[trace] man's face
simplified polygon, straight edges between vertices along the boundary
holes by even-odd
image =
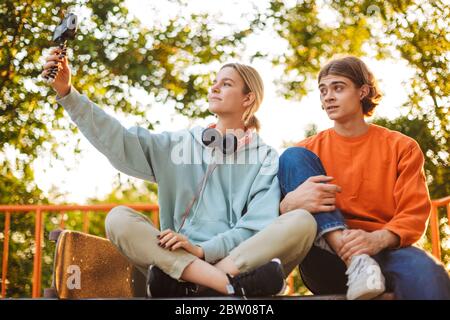
[[[353,119],[364,117],[363,113],[361,100],[363,96],[361,89],[356,87],[352,81],[346,77],[335,75],[327,75],[320,80],[319,87],[322,105],[327,114],[330,119],[339,122],[346,122]]]

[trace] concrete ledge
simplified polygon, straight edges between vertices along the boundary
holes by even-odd
[[[249,300],[280,300],[284,301],[307,300],[346,300],[345,295],[339,294],[341,295],[314,295],[292,296],[261,297],[251,298],[246,299],[239,297],[224,296],[210,297],[194,297],[160,298],[153,298],[149,299],[141,297],[129,298],[102,298],[80,299],[66,299],[71,301],[84,300],[152,300],[165,301],[163,300],[172,301],[174,300],[179,301],[201,301],[228,300],[232,301]],[[395,300],[393,293],[385,293],[372,300]],[[11,298],[5,298],[4,300],[59,300],[55,298],[39,298],[35,299],[27,298],[19,299]]]

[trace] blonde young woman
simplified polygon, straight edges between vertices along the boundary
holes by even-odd
[[[61,52],[57,48],[52,50],[44,67],[43,76],[50,75],[52,67],[58,67],[58,72],[52,86],[58,94],[57,100],[65,109],[84,135],[118,170],[135,177],[158,183],[161,232],[145,217],[132,209],[122,206],[114,208],[108,215],[105,222],[107,236],[128,259],[148,276],[147,292],[150,297],[161,297],[199,295],[206,287],[224,295],[255,296],[275,295],[283,290],[285,276],[300,263],[312,245],[316,231],[315,219],[304,210],[297,210],[279,217],[280,190],[277,177],[278,159],[276,151],[264,143],[258,135],[259,124],[255,114],[263,100],[263,83],[257,71],[252,67],[236,63],[224,65],[219,71],[209,93],[209,110],[217,116],[218,122],[206,128],[196,127],[189,130],[156,134],[142,128],[125,128],[115,119],[108,115],[71,85],[71,75],[67,59],[60,56]]]

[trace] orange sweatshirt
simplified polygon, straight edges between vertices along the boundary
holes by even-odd
[[[367,133],[359,137],[351,138],[340,136],[332,129],[325,130],[316,135],[306,139],[297,144],[310,150],[319,156],[328,176],[334,177],[333,183],[341,186],[342,192],[337,194],[337,207],[341,209],[347,224],[352,229],[362,229],[366,231],[372,231],[384,228],[393,232],[400,237],[400,247],[408,246],[416,242],[424,233],[431,205],[423,168],[424,158],[419,146],[415,140],[395,131],[371,124]]]

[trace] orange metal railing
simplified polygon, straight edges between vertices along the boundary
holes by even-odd
[[[44,212],[58,212],[63,215],[68,212],[75,211],[81,211],[83,215],[83,232],[88,233],[89,229],[89,219],[88,212],[105,212],[109,211],[118,204],[99,204],[97,205],[0,205],[0,212],[5,212],[3,253],[1,293],[2,298],[6,298],[7,275],[8,267],[9,245],[10,223],[12,213],[35,213],[35,248],[33,265],[32,288],[32,298],[38,298],[41,294],[41,279],[42,257],[42,251],[44,224]],[[149,211],[157,214],[152,214],[152,219],[155,226],[159,225],[158,217],[157,213],[159,209],[157,205],[145,204],[125,204],[129,207],[139,211]],[[60,227],[64,229],[64,219],[61,219]]]
[[[432,244],[432,254],[439,260],[441,260],[441,252],[440,237],[439,226],[438,207],[446,207],[446,211],[448,220],[449,227],[450,225],[450,196],[447,197],[435,200],[432,201],[432,207],[431,212],[430,221]]]
[[[89,233],[89,212],[107,212],[118,204],[99,204],[95,205],[0,205],[0,212],[5,213],[4,234],[2,268],[1,297],[6,298],[7,277],[9,250],[9,246],[11,213],[26,213],[35,212],[35,248],[33,265],[32,288],[32,298],[38,298],[41,294],[41,279],[42,257],[42,251],[44,224],[44,213],[49,212],[58,212],[62,215],[68,212],[77,211],[81,211],[83,215],[83,223],[82,232]],[[441,260],[438,208],[445,206],[447,211],[449,226],[450,224],[450,196],[444,198],[432,201],[432,207],[430,219],[432,250],[433,255],[439,260]],[[145,204],[125,204],[126,206],[139,211],[151,211],[154,225],[159,226],[158,214],[157,213],[159,209],[157,205]],[[294,286],[294,279],[291,273],[288,279],[288,289],[287,294],[293,294]],[[61,218],[60,227],[64,228],[65,221]]]

